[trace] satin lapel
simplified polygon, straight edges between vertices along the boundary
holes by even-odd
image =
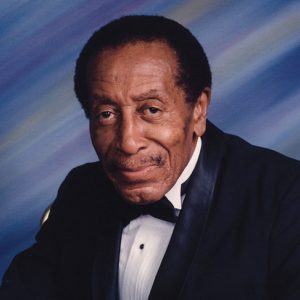
[[[192,177],[179,219],[175,227],[171,240],[156,277],[150,295],[149,299],[178,299],[182,290],[195,254],[197,249],[201,246],[201,237],[204,230],[212,200],[220,163],[222,153],[224,136],[218,129],[208,122],[208,128],[203,138],[201,153]]]
[[[105,218],[105,222],[102,222],[101,227],[99,231],[99,243],[93,267],[92,287],[93,289],[93,300],[118,300],[118,270],[120,246],[123,227],[122,223],[120,219],[117,214],[108,212],[108,214]]]

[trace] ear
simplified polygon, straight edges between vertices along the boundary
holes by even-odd
[[[193,113],[194,127],[194,134],[199,137],[203,135],[206,129],[206,123],[208,107],[210,103],[211,97],[211,89],[207,87],[202,91],[202,92],[197,99],[197,101],[195,104]]]

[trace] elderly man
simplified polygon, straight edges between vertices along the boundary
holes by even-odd
[[[38,234],[36,244],[16,257],[4,277],[1,299],[186,299],[280,299],[285,300],[300,299],[300,223],[299,219],[300,181],[300,163],[274,152],[250,145],[241,139],[224,133],[205,119],[211,95],[211,74],[206,56],[200,44],[189,31],[176,22],[157,16],[127,16],[109,23],[94,34],[84,47],[77,62],[75,78],[75,92],[89,119],[92,142],[101,162],[87,164],[72,170],[61,186],[48,219]]]

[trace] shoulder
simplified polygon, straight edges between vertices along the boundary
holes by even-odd
[[[98,216],[105,216],[107,211],[111,209],[111,199],[115,192],[112,186],[105,175],[99,162],[89,163],[73,168],[68,174],[60,186],[58,190],[57,196],[51,206],[49,217],[42,227],[36,238],[40,242],[52,236],[77,235],[77,231],[80,231],[78,226],[88,226],[100,218]]]
[[[210,123],[206,143],[216,143],[212,145],[217,145],[218,149],[214,149],[216,146],[209,145],[210,150],[218,152],[218,156],[217,190],[223,195],[228,195],[233,199],[238,199],[237,204],[242,202],[255,204],[259,210],[262,204],[268,214],[277,213],[273,210],[280,211],[286,206],[291,213],[299,212],[300,194],[300,162],[296,160],[283,155],[275,151],[261,147],[255,146],[249,143],[237,136],[225,133],[214,126]],[[204,150],[208,153],[208,149]]]
[[[300,180],[300,162],[297,160],[286,156],[280,153],[270,149],[253,145],[240,138],[236,136],[227,134],[227,140],[226,144],[227,146],[227,150],[226,154],[228,158],[235,160],[246,168],[245,171],[249,170],[252,171],[259,172],[260,175],[268,175],[272,177],[276,177],[276,175],[282,179],[293,178],[298,177]]]
[[[262,177],[265,175],[269,175],[271,177],[279,177],[283,179],[298,177],[300,180],[300,161],[286,156],[273,150],[253,145],[238,136],[222,132],[222,131],[210,123],[209,134],[215,136],[220,140],[222,140],[220,150],[222,159],[223,167],[227,166],[234,170],[242,169],[244,174],[251,173],[256,173]]]
[[[91,163],[87,163],[74,168],[69,172],[64,180],[61,185],[60,190],[65,189],[71,189],[77,192],[86,192],[87,190],[92,191],[96,189],[97,190],[106,188],[111,185],[103,170],[100,162],[95,162]]]
[[[59,188],[56,199],[52,205],[51,212],[56,211],[66,211],[64,210],[72,211],[79,215],[88,210],[98,209],[104,205],[109,201],[109,197],[114,193],[114,188],[105,175],[102,169],[100,162],[96,162],[94,163],[89,163],[76,167],[69,172]]]
[[[68,174],[66,178],[68,179],[77,180],[88,178],[89,179],[94,177],[98,178],[97,177],[105,176],[104,175],[100,162],[91,162],[93,163],[88,163],[78,166],[74,167]]]

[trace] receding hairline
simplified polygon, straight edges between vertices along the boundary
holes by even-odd
[[[118,44],[120,45],[108,46],[104,47],[98,50],[96,49],[89,57],[86,70],[87,74],[87,79],[90,80],[89,73],[91,69],[91,62],[96,59],[99,59],[101,65],[101,56],[104,54],[112,54],[116,51],[120,51],[129,47],[141,44],[157,44],[157,46],[162,45],[160,46],[166,47],[173,58],[174,64],[174,70],[172,67],[171,72],[174,77],[174,81],[177,86],[186,94],[184,89],[179,82],[180,78],[180,60],[177,54],[176,49],[169,44],[167,40],[158,38],[153,39],[149,40],[140,39],[136,39],[132,41],[128,41]],[[163,56],[162,59],[163,61]]]

